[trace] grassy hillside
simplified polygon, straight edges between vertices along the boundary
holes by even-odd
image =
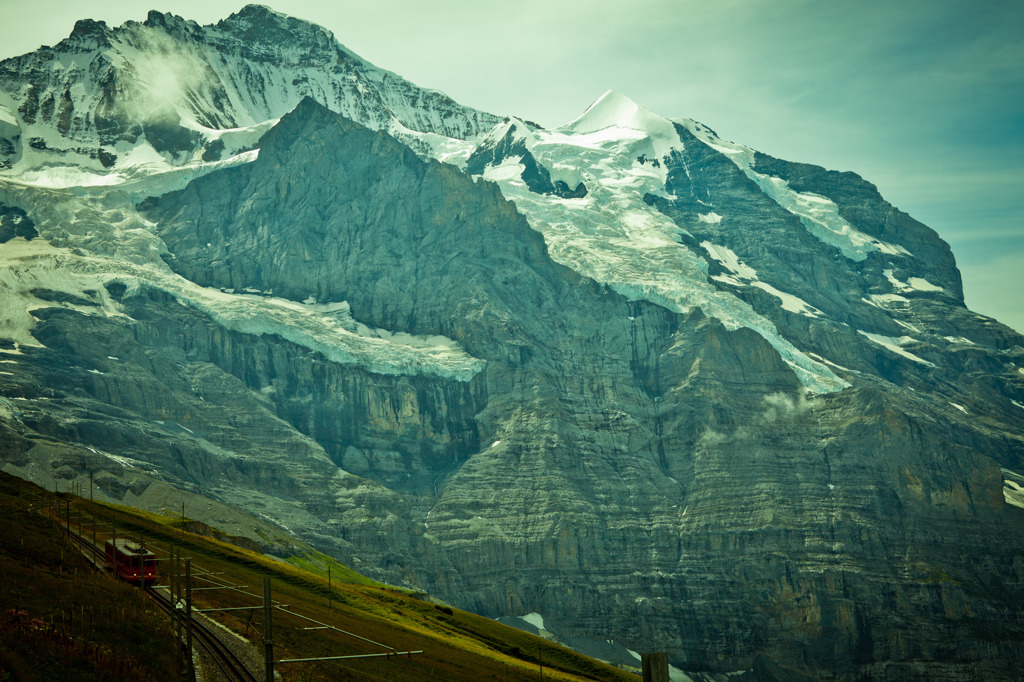
[[[40,493],[39,488],[0,473],[0,609],[0,681],[17,680],[48,682],[59,680],[102,681],[123,679],[180,680],[168,620],[138,590],[93,571],[80,553],[62,539],[54,524],[29,508]]]
[[[363,640],[378,642],[399,651],[424,651],[411,657],[355,659],[326,662],[277,664],[277,670],[285,680],[517,680],[619,680],[635,682],[638,678],[527,633],[466,612],[430,603],[402,590],[375,583],[315,552],[299,559],[315,573],[187,530],[180,519],[75,499],[71,503],[72,525],[80,514],[83,535],[91,536],[93,519],[97,521],[97,538],[108,537],[111,522],[119,533],[144,534],[147,547],[165,560],[172,544],[192,560],[193,571],[220,574],[193,584],[212,587],[213,581],[247,586],[238,590],[206,590],[194,592],[196,608],[255,607],[215,614],[216,619],[247,639],[261,661],[263,619],[258,598],[242,593],[261,594],[263,577],[270,577],[274,598],[295,613],[359,636],[355,637],[332,630],[309,630],[316,624],[276,610],[274,616],[275,659],[384,653],[388,650]],[[51,523],[24,510],[24,497],[19,499],[16,487],[31,485],[4,477],[0,505],[22,509],[15,524],[6,524],[3,537],[4,562],[18,563],[20,525],[39,537],[32,544],[43,561],[53,563],[53,553],[61,553]],[[0,591],[0,605],[5,613],[27,592],[33,592],[31,617],[46,617],[71,607],[53,604],[56,591],[32,589],[32,574],[26,569]],[[89,585],[106,584],[119,595],[120,600],[141,612],[146,604],[132,588],[98,576],[87,576],[84,562],[78,562],[79,581],[89,580]],[[122,638],[141,659],[162,660],[154,645]],[[156,620],[151,629],[166,633],[166,619],[146,614]],[[168,562],[160,561],[161,583],[168,583]],[[331,564],[332,590],[327,590],[326,567]],[[66,568],[60,568],[55,578],[70,581]],[[99,631],[95,616],[85,627]],[[173,663],[157,667],[174,669]]]

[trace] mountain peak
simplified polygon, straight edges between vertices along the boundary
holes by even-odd
[[[641,112],[654,116],[626,96],[613,90],[608,90],[589,106],[585,112],[566,126],[579,133],[595,132],[610,127],[634,127],[629,123]]]
[[[278,12],[266,6],[258,4],[249,4],[218,23],[218,27],[224,28],[240,34],[247,40],[270,44],[279,43],[287,44],[314,36],[314,41],[320,48],[334,41],[334,36],[330,31],[316,24]]]
[[[76,21],[71,36],[92,36],[106,32],[108,28],[105,22],[101,20],[84,19]]]
[[[281,22],[290,19],[287,15],[280,13],[265,5],[253,3],[246,5],[232,16],[249,20],[262,22],[271,21]]]
[[[278,123],[261,139],[260,148],[264,148],[267,140],[279,135],[284,131],[295,129],[300,126],[304,126],[312,120],[314,127],[321,127],[336,124],[361,127],[357,123],[338,114],[311,96],[305,96],[294,108],[281,117]]]
[[[633,130],[645,133],[647,137],[664,139],[670,143],[679,142],[671,121],[652,112],[641,106],[626,96],[613,90],[608,90],[599,98],[579,117],[563,127],[575,133],[587,134],[613,128]]]
[[[97,48],[109,47],[110,30],[104,21],[97,21],[90,19],[83,19],[76,22],[72,31],[68,38],[59,43],[59,49],[68,49],[72,51],[86,51]]]
[[[603,141],[616,140],[631,145],[640,142],[650,148],[641,152],[659,160],[681,141],[674,125],[671,121],[652,112],[636,103],[627,96],[609,89],[589,107],[582,115],[560,128],[566,132],[586,135],[597,134],[599,139]]]
[[[170,33],[173,33],[175,28],[185,27],[190,24],[194,26],[199,26],[193,21],[187,20],[184,18],[169,12],[164,13],[156,10],[150,10],[143,25],[152,28],[162,28],[166,30]]]

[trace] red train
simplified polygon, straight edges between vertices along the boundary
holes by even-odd
[[[127,539],[119,538],[115,540],[107,540],[105,544],[105,553],[106,563],[111,566],[117,575],[123,579],[131,582],[154,581],[157,575],[156,571],[157,559],[153,552],[146,550],[137,543]]]

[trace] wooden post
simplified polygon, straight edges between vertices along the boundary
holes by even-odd
[[[665,652],[657,652],[655,653],[643,653],[641,657],[643,678],[643,682],[670,682],[669,673],[668,654]]]
[[[270,578],[263,578],[263,594],[265,623],[264,630],[265,662],[265,678],[266,682],[274,682],[273,670],[274,666],[273,655],[272,608]]]
[[[332,606],[333,597],[331,585],[331,568],[329,563],[327,568],[328,572],[328,588],[329,606],[331,610]]]
[[[195,673],[193,661],[192,636],[192,599],[191,568],[191,558],[185,558],[185,584],[186,596],[185,600],[186,634],[186,652],[188,679],[190,682],[194,682],[195,678]]]

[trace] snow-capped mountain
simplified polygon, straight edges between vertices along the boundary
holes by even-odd
[[[475,111],[364,62],[322,28],[252,5],[213,27],[158,13],[115,29],[86,20],[63,42],[0,65],[0,467],[48,485],[94,477],[103,498],[160,510],[186,495],[213,525],[263,540],[229,513],[234,506],[273,522],[376,578],[417,587],[486,615],[537,622],[587,646],[613,639],[608,651],[668,650],[674,665],[694,676],[748,671],[753,678],[1014,679],[1023,655],[1020,605],[1024,596],[1024,338],[965,307],[953,254],[934,232],[889,204],[858,175],[776,159],[723,139],[701,123],[656,115],[618,93],[607,92],[575,120],[555,129]]]
[[[392,73],[373,66],[345,49],[327,29],[251,4],[216,25],[205,26],[154,10],[143,23],[131,22],[113,29],[92,20],[78,21],[71,36],[50,48],[3,62],[0,74],[0,163],[20,178],[60,185],[96,183],[180,166],[225,159],[247,149],[279,118],[307,96],[370,128],[385,130],[425,149],[440,138],[471,138],[491,128],[500,118],[459,105],[440,92],[419,88]]]

